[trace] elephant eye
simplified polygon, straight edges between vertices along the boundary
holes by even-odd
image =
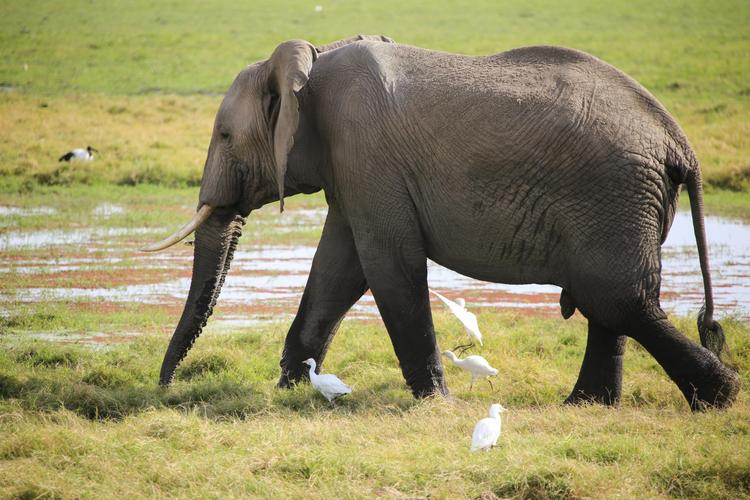
[[[226,140],[230,138],[230,133],[225,131],[219,132],[222,139]]]

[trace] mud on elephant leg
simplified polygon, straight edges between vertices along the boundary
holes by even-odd
[[[322,236],[312,264],[310,275],[295,319],[287,335],[281,361],[281,374],[277,386],[282,388],[287,387],[308,376],[308,367],[301,362],[309,358],[314,358],[320,367],[330,344],[345,314],[367,289],[367,285],[359,260],[350,228],[334,208],[330,208],[328,214]]]
[[[669,321],[663,311],[656,319],[644,322],[629,332],[629,335],[644,346],[648,352],[652,354],[683,393],[693,411],[700,411],[711,407],[722,408],[730,406],[736,397],[740,387],[739,377],[737,373],[725,365],[709,350],[693,342],[677,330]]]
[[[626,335],[620,335],[590,320],[589,322],[587,346],[578,379],[574,388],[564,404],[598,403],[609,405],[617,405],[621,396],[622,374],[622,365],[627,339]]]

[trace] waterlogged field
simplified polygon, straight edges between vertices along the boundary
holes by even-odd
[[[482,382],[470,392],[468,377],[453,366],[446,368],[453,399],[417,402],[410,396],[371,297],[367,294],[351,312],[334,341],[323,371],[336,373],[355,388],[353,395],[332,406],[307,385],[285,392],[274,388],[283,341],[303,288],[325,212],[322,196],[291,197],[282,216],[274,205],[251,215],[213,318],[167,390],[156,385],[162,355],[182,308],[189,284],[192,248],[183,244],[164,253],[143,255],[136,248],[169,232],[192,211],[196,189],[78,187],[45,189],[14,205],[0,202],[0,433],[9,437],[0,442],[0,491],[15,496],[229,496],[480,496],[560,497],[629,495],[734,497],[750,493],[750,405],[746,388],[730,411],[691,416],[684,399],[651,357],[632,341],[627,356],[623,404],[619,410],[559,407],[574,383],[585,346],[586,324],[578,314],[568,321],[561,320],[554,287],[507,287],[470,280],[430,264],[430,285],[452,297],[465,296],[477,314],[487,343],[481,353],[500,370],[494,389]],[[718,310],[743,376],[750,364],[748,225],[712,216],[709,220]],[[665,248],[665,304],[677,312],[680,328],[695,339],[694,316],[702,300],[700,274],[691,241],[689,215],[680,213]],[[496,400],[508,407],[500,447],[487,454],[471,455],[468,450],[472,426]],[[446,350],[464,341],[462,329],[436,300],[433,304],[440,346]]]
[[[0,205],[0,277],[0,307],[9,314],[8,304],[23,307],[60,304],[75,299],[82,307],[114,309],[135,305],[179,312],[190,285],[192,248],[183,244],[161,253],[144,254],[137,249],[171,231],[194,210],[190,203],[195,189],[135,193],[129,188],[109,187],[105,193],[93,188],[79,188],[75,207],[52,193],[29,198],[21,205]],[[279,215],[277,203],[251,214],[222,293],[220,306],[210,328],[236,326],[290,318],[296,312],[327,211],[321,195],[290,199],[290,209]],[[737,219],[709,216],[705,219],[711,243],[709,253],[713,271],[716,310],[743,320],[750,319],[750,226]],[[497,307],[558,318],[560,288],[550,285],[506,285],[469,279],[429,261],[429,285],[451,297],[464,296],[473,307]],[[703,287],[690,214],[679,212],[663,249],[662,303],[667,311],[681,315],[695,314],[704,302]],[[373,299],[369,293],[351,310],[350,317],[371,319],[379,317]],[[108,200],[121,198],[118,204]]]
[[[232,2],[213,0],[170,5],[137,0],[126,5],[75,0],[68,2],[4,2],[0,12],[0,220],[0,496],[24,498],[131,497],[350,497],[529,498],[632,497],[750,498],[750,403],[747,372],[750,367],[750,58],[750,3],[733,0],[714,2],[495,2],[487,0],[438,6],[430,2]],[[326,212],[323,195],[291,198],[280,216],[276,204],[251,215],[213,317],[168,389],[157,387],[159,366],[189,286],[192,249],[182,244],[162,254],[142,254],[136,249],[171,232],[193,214],[212,123],[223,92],[244,65],[267,56],[280,41],[298,37],[322,44],[358,33],[384,33],[403,43],[469,54],[486,54],[524,45],[555,44],[583,49],[619,67],[645,85],[677,117],[697,151],[707,184],[708,234],[717,310],[744,383],[736,404],[728,411],[691,415],[681,394],[647,353],[631,340],[626,356],[622,407],[560,407],[574,384],[585,349],[586,323],[578,313],[566,322],[559,316],[557,288],[541,286],[509,287],[469,280],[430,263],[430,285],[452,298],[463,296],[477,314],[486,341],[481,353],[500,371],[493,388],[482,382],[470,391],[468,377],[453,366],[446,366],[452,398],[416,401],[409,394],[371,295],[365,295],[344,321],[323,367],[355,387],[352,395],[332,406],[305,384],[287,392],[274,389],[283,341],[297,307]],[[704,297],[685,196],[664,251],[663,303],[682,331],[696,341],[695,315]],[[469,454],[470,431],[494,401],[507,406],[500,445],[489,453]],[[466,338],[457,322],[435,300],[432,307],[441,348],[451,348]],[[93,163],[63,164],[56,160],[64,151],[89,144],[101,151]]]

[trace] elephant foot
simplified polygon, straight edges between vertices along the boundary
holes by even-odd
[[[414,397],[418,399],[435,396],[448,396],[449,392],[446,385],[441,364],[425,367],[424,366],[410,370],[405,370],[402,368],[406,381],[410,388]]]
[[[410,386],[413,396],[417,399],[423,399],[428,397],[439,396],[447,397],[450,393],[444,383],[435,382],[435,383],[428,385]]]
[[[564,401],[563,404],[570,405],[600,404],[610,406],[615,406],[619,403],[620,397],[620,392],[615,390],[611,390],[603,386],[599,391],[591,392],[576,388],[571,393]]]
[[[308,368],[300,362],[300,368],[288,368],[282,367],[281,374],[276,385],[277,388],[284,389],[292,388],[298,383],[309,379],[309,368]]]
[[[622,365],[626,344],[626,338],[590,321],[586,351],[577,382],[564,404],[573,405],[595,403],[613,406],[618,404],[621,396],[622,376]]]
[[[662,311],[662,317],[643,324],[638,328],[633,330],[633,337],[652,354],[681,391],[693,411],[702,411],[713,408],[719,409],[729,407],[735,400],[740,388],[740,379],[738,373],[722,363],[718,357],[708,349],[698,345],[677,330],[668,320]]]
[[[722,409],[731,406],[740,390],[740,378],[737,372],[726,366],[716,357],[716,363],[712,375],[691,377],[693,382],[678,381],[678,385],[688,401],[692,411],[697,412],[712,409]]]

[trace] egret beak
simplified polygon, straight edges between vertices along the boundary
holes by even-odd
[[[172,235],[159,242],[140,249],[140,251],[147,252],[153,252],[162,250],[174,245],[192,233],[209,217],[213,210],[211,206],[207,205],[203,205],[196,213],[192,219],[179,230]]]

